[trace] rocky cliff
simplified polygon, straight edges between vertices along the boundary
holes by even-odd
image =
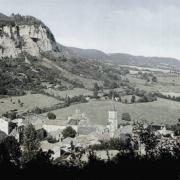
[[[18,57],[19,54],[23,52],[29,53],[33,56],[39,56],[42,52],[53,51],[58,51],[55,40],[52,34],[48,28],[42,23],[38,20],[32,17],[26,16],[26,17],[18,15],[14,15],[16,16],[9,16],[11,17],[5,16],[0,16],[0,57],[14,57],[12,58]]]

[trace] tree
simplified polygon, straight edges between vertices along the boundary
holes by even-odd
[[[42,129],[38,129],[36,132],[36,135],[39,140],[39,141],[43,141],[47,136],[47,133],[45,129],[41,128]]]
[[[127,99],[126,99],[124,99],[124,103],[126,103],[127,105],[128,101]]]
[[[131,103],[135,103],[136,101],[136,96],[134,94],[131,98]]]
[[[0,143],[3,142],[4,139],[8,137],[8,136],[5,132],[1,131],[0,132]]]
[[[70,106],[71,102],[71,100],[69,96],[66,96],[65,101],[67,106]]]
[[[152,78],[152,82],[157,82],[158,81],[156,76],[153,76]]]
[[[8,91],[3,87],[0,87],[0,94],[3,95],[7,95]]]
[[[116,82],[112,82],[111,84],[110,82],[110,88],[113,89],[118,88],[118,84]]]
[[[99,87],[97,83],[94,83],[93,94],[93,95],[96,99],[98,96]]]
[[[138,71],[138,75],[142,75],[141,76],[143,75],[142,71]]]
[[[50,134],[47,138],[47,140],[48,142],[54,144],[52,143],[56,143],[60,141],[58,140],[52,136]]]
[[[42,113],[42,109],[36,106],[37,107],[35,107],[30,111],[33,113],[37,114],[41,114]]]
[[[54,113],[50,112],[49,111],[47,115],[48,119],[54,120],[55,118],[56,120],[56,115]]]
[[[29,161],[24,165],[26,169],[28,169],[32,171],[33,169],[33,173],[35,171],[36,173],[40,173],[41,175],[47,172],[49,172],[48,170],[50,170],[52,168],[53,164],[53,160],[52,156],[53,152],[52,150],[48,150],[47,152],[43,152],[41,148],[36,154],[31,161]],[[46,169],[47,171],[43,171]]]
[[[9,136],[3,140],[2,144],[4,148],[4,149],[7,153],[8,158],[12,161],[13,161],[17,164],[19,163],[19,159],[21,155],[20,145],[16,139],[14,138],[16,137],[10,136]]]
[[[12,120],[17,118],[17,112],[15,111],[9,111],[4,114],[3,115],[3,116]]]
[[[62,133],[64,138],[70,137],[73,138],[76,136],[76,131],[70,126],[69,126],[65,128]]]
[[[131,121],[131,117],[129,113],[122,113],[122,120],[129,121]]]
[[[24,150],[23,154],[23,158],[25,161],[29,161],[30,160],[35,156],[38,151],[40,147],[39,139],[38,139],[36,131],[33,125],[31,124],[30,124],[25,128],[24,132],[23,143]]]
[[[21,104],[21,100],[19,98],[18,100],[18,104]]]
[[[178,118],[178,123],[180,123],[180,118]]]
[[[159,142],[157,137],[154,132],[153,132],[151,128],[149,128],[143,129],[142,127],[140,135],[140,139],[141,143],[144,143],[145,145],[145,150],[148,156],[149,154],[151,158],[152,157],[155,155],[155,147],[157,146],[158,142]]]
[[[103,85],[105,88],[110,87],[110,81],[106,79],[105,80],[103,84]]]
[[[124,151],[130,150],[132,149],[131,138],[129,135],[123,135],[119,138],[115,138],[111,139],[109,143],[110,149],[113,149],[121,151],[121,150]]]

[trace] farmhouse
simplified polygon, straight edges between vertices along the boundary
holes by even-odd
[[[133,134],[133,126],[132,125],[128,125],[126,126],[122,126],[118,129],[115,131],[114,137],[116,138],[120,138],[122,136],[126,135],[130,135],[132,138]]]
[[[67,121],[59,120],[46,120],[48,121],[44,121],[42,124],[42,126],[49,134],[49,132],[53,132],[58,130],[62,130],[66,128],[67,124]]]
[[[7,134],[7,136],[10,132],[10,124],[9,119],[2,117],[4,118],[0,118],[0,130]]]
[[[8,135],[11,133],[14,128],[18,127],[17,123],[16,122],[12,122],[10,119],[3,117],[1,118],[0,119],[0,130],[7,134]]]
[[[174,131],[169,130],[168,131],[164,125],[160,125],[155,124],[151,125],[150,125],[147,127],[154,131],[156,135],[169,136],[173,138],[174,138]]]
[[[24,126],[23,121],[22,119],[17,119],[11,120],[7,118],[3,117],[1,118],[0,119],[0,131],[4,132],[5,134],[10,136],[14,136],[17,140],[18,142],[20,139],[20,135],[19,135],[21,131],[23,126]]]

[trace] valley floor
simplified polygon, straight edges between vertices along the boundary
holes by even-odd
[[[180,107],[180,103],[174,101],[158,98],[158,100],[153,102],[144,103],[126,104],[118,102],[113,102],[110,100],[100,100],[102,101],[95,100],[91,100],[91,101],[87,103],[77,104],[66,108],[60,109],[53,111],[56,115],[58,120],[59,119],[66,119],[69,115],[74,113],[76,109],[80,110],[81,112],[85,113],[90,120],[91,123],[96,124],[106,124],[107,122],[108,112],[109,110],[113,110],[115,106],[115,108],[118,113],[118,119],[120,122],[122,113],[128,112],[133,120],[146,120],[150,122],[167,123],[176,123],[178,118],[180,117],[180,113],[179,111]]]

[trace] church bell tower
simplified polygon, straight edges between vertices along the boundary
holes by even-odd
[[[108,123],[110,136],[113,137],[115,132],[118,128],[117,113],[117,111],[113,110],[115,111],[109,111],[108,114]]]

